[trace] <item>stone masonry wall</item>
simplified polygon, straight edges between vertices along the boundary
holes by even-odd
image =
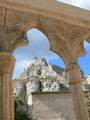
[[[70,93],[63,93],[57,92],[59,93],[53,92],[55,93],[36,93],[32,94],[32,101],[33,101],[32,105],[33,103],[32,108],[32,114],[33,120],[76,120],[75,116],[74,105],[73,107],[72,96],[71,97]]]

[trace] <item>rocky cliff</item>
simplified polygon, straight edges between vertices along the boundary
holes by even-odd
[[[39,58],[35,58],[32,64],[29,65],[27,69],[25,69],[21,75],[20,79],[16,80],[14,80],[14,95],[19,95],[23,98],[24,98],[29,95],[33,92],[53,92],[54,90],[54,92],[58,91],[56,92],[62,91],[69,90],[69,86],[68,81],[69,83],[69,78],[66,71],[62,68],[58,67],[57,66],[48,64],[45,59],[40,58],[39,60]],[[83,89],[86,90],[88,85],[87,86],[87,82],[86,80],[90,77],[85,78],[83,73],[81,70],[81,74],[83,82]]]
[[[24,70],[22,74],[21,75],[20,79],[14,81],[14,94],[18,95],[19,94],[23,91],[25,91],[24,89],[26,89],[26,93],[28,95],[32,93],[30,92],[38,92],[42,91],[43,92],[58,91],[65,90],[69,90],[68,86],[68,82],[69,80],[66,73],[64,69],[62,68],[56,67],[58,66],[48,64],[45,59],[37,58],[35,58],[34,62],[28,66],[28,68]]]

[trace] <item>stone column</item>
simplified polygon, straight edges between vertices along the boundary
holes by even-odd
[[[84,94],[82,88],[81,77],[80,73],[81,75],[80,70],[80,68],[78,64],[76,63],[73,63],[69,64],[67,69],[69,74],[70,80],[71,91],[73,99],[74,106],[76,114],[76,116],[77,120],[89,120],[89,119],[86,107],[85,99]]]
[[[13,56],[9,53],[5,52],[1,52],[0,55],[0,120],[14,120],[14,115],[13,104],[14,106],[13,101],[13,95],[12,82],[11,77],[13,76],[11,75],[12,73],[15,60]]]

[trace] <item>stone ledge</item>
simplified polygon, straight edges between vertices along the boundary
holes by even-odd
[[[71,92],[69,91],[61,91],[57,92],[33,92],[32,95],[37,94],[42,94],[40,95],[47,94],[71,94]]]

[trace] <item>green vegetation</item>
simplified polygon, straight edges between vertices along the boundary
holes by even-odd
[[[23,105],[22,101],[16,98],[14,100],[14,120],[31,120],[28,115],[25,111],[21,110],[21,108]]]

